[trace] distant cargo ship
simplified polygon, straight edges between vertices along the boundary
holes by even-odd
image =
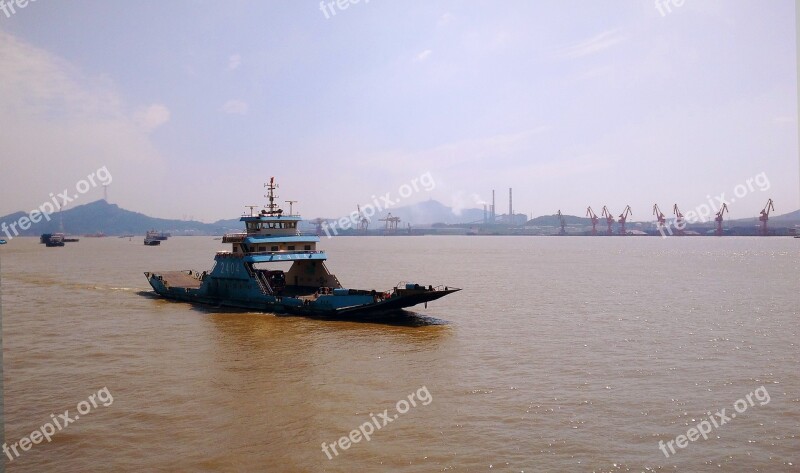
[[[172,235],[169,233],[167,233],[154,230],[149,230],[146,234],[145,238],[148,239],[161,241],[165,241]]]
[[[65,246],[65,241],[63,233],[55,233],[47,235],[49,236],[44,242],[47,247],[61,247]]]
[[[412,283],[401,283],[388,291],[365,290],[344,288],[336,276],[330,273],[325,264],[327,257],[324,251],[318,250],[319,236],[299,234],[298,227],[301,217],[296,215],[285,215],[275,202],[275,184],[272,178],[268,185],[269,206],[254,216],[252,211],[239,219],[245,223],[246,233],[225,234],[222,242],[232,244],[231,251],[221,251],[216,254],[214,268],[209,272],[186,271],[144,272],[146,278],[157,294],[172,299],[252,310],[310,316],[351,318],[371,314],[397,313],[401,309],[433,301],[461,289],[445,286],[428,286]],[[286,271],[258,266],[281,262],[291,263],[291,267]]]

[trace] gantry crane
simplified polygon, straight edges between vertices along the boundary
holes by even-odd
[[[657,220],[658,220],[658,224],[657,224],[659,232],[662,232],[666,222],[665,215],[660,210],[657,204],[654,204],[653,211],[653,215],[656,216]]]
[[[680,211],[677,205],[678,204],[674,204],[673,210],[676,217],[675,223],[676,229],[676,233],[679,235],[684,235],[685,224],[684,223],[684,215]]]
[[[326,222],[325,220],[320,218],[315,218],[317,219],[311,220],[308,222],[311,223],[315,225],[315,232],[317,236],[321,236],[323,232],[323,226]]]
[[[358,220],[358,228],[359,232],[363,234],[367,234],[370,221],[362,212],[360,208],[360,204],[357,204],[358,214],[359,219]]]
[[[564,235],[566,234],[565,229],[565,220],[563,215],[560,209],[559,209],[557,214],[559,218],[560,224],[560,230],[559,235]]]
[[[726,203],[723,203],[723,205],[716,215],[715,220],[717,222],[716,233],[717,236],[722,236],[723,234],[722,221],[723,223],[723,213],[728,212],[728,208]]]
[[[625,226],[628,216],[632,216],[632,212],[631,208],[628,204],[624,210],[622,214],[620,214],[619,219],[620,226],[619,233],[621,235],[627,235]]]
[[[760,213],[759,219],[761,222],[761,234],[766,237],[768,233],[767,223],[769,219],[769,214],[770,210],[774,211],[773,200],[770,198],[764,208]]]
[[[597,235],[597,233],[596,226],[599,221],[599,220],[598,216],[594,213],[590,205],[587,209],[587,211],[586,216],[590,218],[592,225],[592,235]]]
[[[386,233],[390,232],[395,233],[397,232],[398,225],[401,220],[399,217],[393,217],[391,213],[389,213],[386,218],[380,219],[379,221],[385,222],[385,231]]]
[[[615,221],[615,220],[612,214],[608,209],[606,206],[604,206],[601,215],[606,218],[607,228],[607,235],[611,235],[613,234],[612,230],[612,226]]]

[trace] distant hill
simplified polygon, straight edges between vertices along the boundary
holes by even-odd
[[[770,221],[774,221],[784,223],[800,224],[800,210],[797,210],[786,214],[770,216]]]
[[[394,216],[401,218],[401,223],[410,223],[413,225],[423,225],[439,223],[452,224],[478,222],[483,220],[483,209],[461,209],[458,214],[451,208],[435,200],[428,200],[422,202],[410,205],[390,208],[378,213],[371,220],[376,224],[380,223],[377,219],[384,218],[390,213]]]
[[[37,236],[43,233],[59,232],[63,221],[63,229],[65,233],[73,235],[93,234],[100,232],[110,235],[121,235],[126,234],[143,235],[146,231],[154,229],[178,235],[219,235],[227,231],[240,228],[239,222],[235,221],[236,225],[229,225],[230,221],[222,221],[211,224],[195,221],[176,220],[155,218],[123,209],[115,204],[110,204],[104,200],[99,200],[87,204],[51,214],[50,221],[43,219],[39,223],[33,224],[27,231],[20,231],[20,236]],[[9,226],[27,213],[17,212],[0,218],[0,222],[4,222]]]
[[[400,225],[404,227],[409,223],[413,226],[430,225],[438,223],[451,224],[463,224],[483,221],[483,209],[461,209],[457,214],[454,209],[432,199],[430,200],[405,206],[387,208],[369,217],[371,230],[380,227],[385,224],[379,220],[385,218],[390,214],[401,219]],[[330,221],[337,220],[342,217],[323,219]]]
[[[59,232],[63,221],[63,231],[70,235],[94,234],[101,232],[110,236],[127,234],[142,235],[147,231],[153,229],[179,235],[220,235],[226,232],[242,230],[242,223],[237,219],[220,220],[211,224],[195,221],[156,218],[121,208],[104,200],[98,200],[87,204],[51,214],[50,221],[44,219],[24,231],[17,227],[20,236],[38,236],[43,233]],[[416,204],[389,208],[371,217],[371,228],[377,228],[383,224],[378,219],[385,218],[391,212],[392,216],[400,217],[402,227],[409,223],[415,226],[438,223],[455,224],[483,221],[483,209],[464,209],[458,215],[450,208],[433,199]],[[5,222],[7,226],[19,221],[21,217],[27,216],[26,212],[16,212],[0,218],[0,222]],[[301,227],[301,231],[313,231],[314,226],[306,221]]]

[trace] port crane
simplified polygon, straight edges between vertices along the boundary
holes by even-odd
[[[394,217],[390,212],[385,219],[379,219],[379,221],[385,222],[385,231],[388,233],[390,230],[393,234],[397,232],[398,225],[401,220],[400,217]]]
[[[357,204],[358,216],[359,217],[358,222],[358,229],[360,233],[367,234],[370,221],[362,212],[360,208],[360,204]]]
[[[767,236],[768,232],[767,223],[769,219],[769,214],[771,210],[774,211],[773,200],[770,198],[764,208],[760,213],[759,219],[761,222],[761,232],[762,236]]]
[[[597,233],[596,226],[599,221],[599,220],[598,216],[594,213],[590,205],[587,209],[587,211],[586,216],[590,218],[592,225],[592,235],[597,235]]]
[[[608,236],[613,234],[612,230],[612,226],[615,221],[615,220],[612,214],[608,209],[606,206],[604,206],[601,215],[606,218],[607,228],[607,232]]]
[[[665,220],[665,215],[661,211],[657,204],[654,204],[653,211],[653,215],[657,217],[658,222],[657,227],[658,225],[658,230],[661,232],[665,225],[666,219]]]
[[[620,235],[627,235],[625,226],[628,216],[632,216],[632,212],[631,208],[628,204],[622,213],[619,217],[620,229],[619,228]]]
[[[676,217],[675,224],[678,235],[684,235],[685,224],[684,221],[684,215],[680,211],[676,203],[673,208],[674,213]]]
[[[326,222],[325,220],[320,218],[315,218],[317,219],[311,220],[308,222],[315,225],[315,232],[317,236],[321,236],[323,232],[323,225],[327,223]]]
[[[560,209],[559,209],[557,214],[560,222],[560,230],[559,235],[564,235],[566,234],[565,229],[565,220],[563,215]]]
[[[728,208],[726,203],[723,203],[722,208],[716,213],[715,221],[717,222],[716,233],[717,236],[723,236],[723,230],[722,226],[723,220],[723,213],[728,212]]]

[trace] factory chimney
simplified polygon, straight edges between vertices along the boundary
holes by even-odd
[[[508,222],[509,224],[513,224],[513,209],[512,192],[512,188],[509,188],[509,203]]]
[[[491,222],[492,224],[496,223],[495,212],[496,209],[495,204],[495,190],[493,190],[492,193],[492,197],[491,216]]]

